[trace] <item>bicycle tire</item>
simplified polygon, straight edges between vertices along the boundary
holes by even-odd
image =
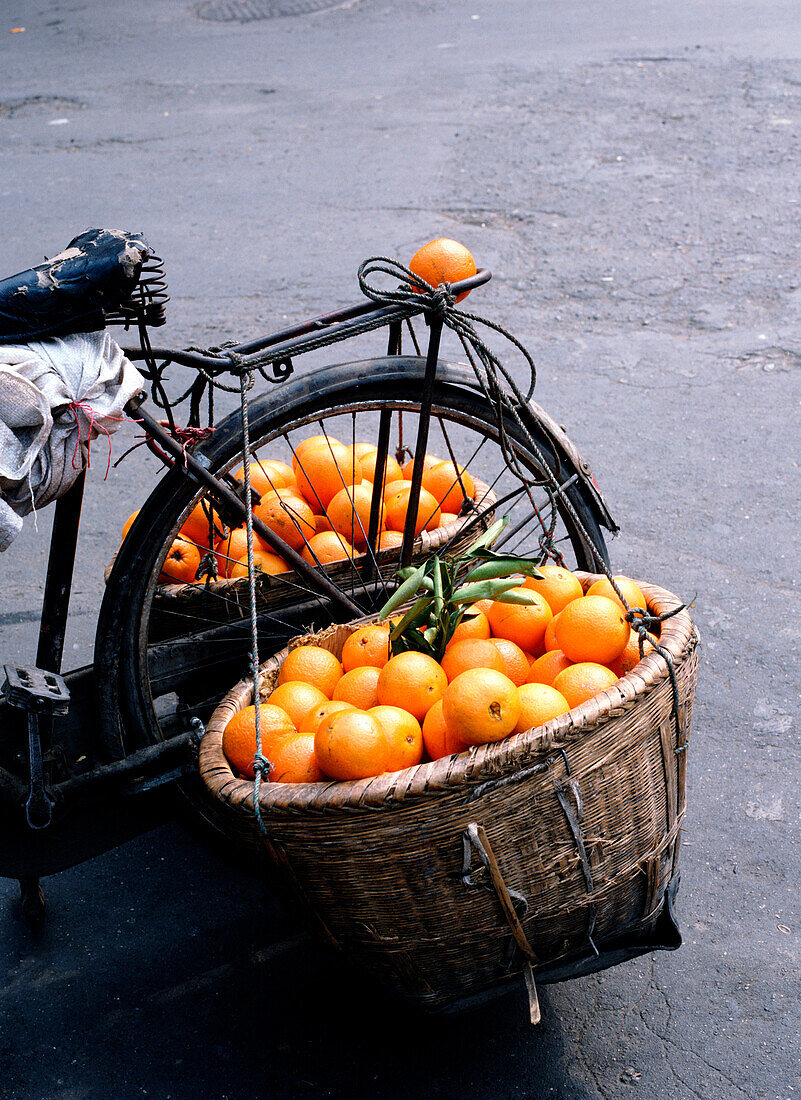
[[[154,696],[155,670],[173,659],[177,667],[159,681],[165,687],[191,673],[179,663],[209,647],[209,639],[189,630],[165,643],[154,643],[150,621],[160,568],[179,526],[201,494],[179,468],[167,473],[143,506],[110,574],[99,617],[95,652],[98,675],[100,731],[106,753],[116,757],[165,737],[165,720],[155,700],[163,700],[170,692]],[[425,366],[423,358],[396,356],[328,367],[297,377],[280,389],[257,397],[248,407],[252,451],[302,426],[363,413],[377,414],[387,409],[406,414],[419,407]],[[588,569],[596,567],[595,552],[608,559],[599,521],[601,517],[586,480],[544,425],[524,412],[526,430],[545,464],[569,485],[557,511],[574,556],[573,567]],[[497,444],[494,413],[466,368],[439,363],[433,398],[431,423],[447,421]],[[241,460],[241,422],[237,411],[219,425],[212,440],[201,449],[213,472],[232,470]],[[517,422],[508,415],[503,425],[518,454],[533,469],[541,469]],[[247,663],[240,652],[234,661],[238,669],[220,689],[221,694],[246,673]],[[304,634],[305,623],[293,621],[292,632]],[[229,636],[219,630],[213,637],[230,642]],[[227,669],[225,657],[213,667]],[[305,603],[296,605],[305,615]]]

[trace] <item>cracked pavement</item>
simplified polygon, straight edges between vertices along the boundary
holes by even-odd
[[[631,0],[360,0],[309,16],[239,23],[198,20],[193,4],[18,0],[0,19],[1,269],[10,274],[54,253],[90,224],[141,228],[164,257],[172,295],[164,343],[207,342],[247,335],[355,300],[359,260],[380,252],[407,259],[422,241],[441,234],[462,239],[495,276],[473,308],[512,328],[533,352],[539,368],[537,396],[589,458],[623,532],[611,549],[616,570],[651,579],[691,600],[704,644],[691,748],[678,913],[685,946],[542,991],[543,1024],[529,1029],[522,991],[457,1019],[424,1020],[399,1007],[339,965],[294,926],[259,884],[218,863],[173,824],[45,882],[51,915],[39,939],[18,917],[15,883],[0,883],[0,1096],[14,1100],[155,1097],[411,1096],[585,1100],[618,1097],[791,1100],[801,1092],[799,693],[799,435],[801,431],[801,296],[798,165],[801,148],[801,24],[789,0],[635,3]],[[124,522],[158,474],[154,460],[126,461],[103,483],[100,457],[89,480],[66,667],[89,661],[103,571]],[[51,513],[43,512],[3,557],[0,638],[3,660],[31,660]],[[127,426],[113,442],[117,454],[131,438]]]

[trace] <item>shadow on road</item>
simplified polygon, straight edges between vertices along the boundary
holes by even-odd
[[[535,1030],[528,1023],[524,988],[458,1017],[426,1017],[396,1001],[300,931],[259,884],[220,865],[172,826],[47,882],[49,919],[38,937],[22,922],[10,883],[0,923],[4,956],[9,962],[0,999],[5,1019],[15,1021],[0,1045],[0,1061],[5,1065],[0,1095],[14,1098],[128,1096],[235,1098],[261,1096],[489,1097],[506,1096],[584,1098],[589,1094],[567,1081],[561,1027],[547,988],[542,991],[543,1023]]]

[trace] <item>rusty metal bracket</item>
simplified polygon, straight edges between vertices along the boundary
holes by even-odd
[[[525,957],[524,974],[529,1001],[530,1021],[536,1025],[542,1018],[533,970],[538,961],[536,954],[530,945],[520,922],[528,910],[528,903],[524,895],[507,887],[484,827],[473,821],[462,835],[464,856],[461,882],[470,887],[480,885],[473,877],[472,854],[475,849],[481,864],[486,869],[515,943]]]

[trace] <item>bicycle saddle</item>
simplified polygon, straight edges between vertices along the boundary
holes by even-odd
[[[100,330],[113,323],[130,324],[142,316],[151,326],[165,323],[164,306],[168,298],[161,262],[141,235],[115,230],[89,229],[72,240],[65,250],[45,263],[0,281],[0,344],[23,343],[47,337]]]

